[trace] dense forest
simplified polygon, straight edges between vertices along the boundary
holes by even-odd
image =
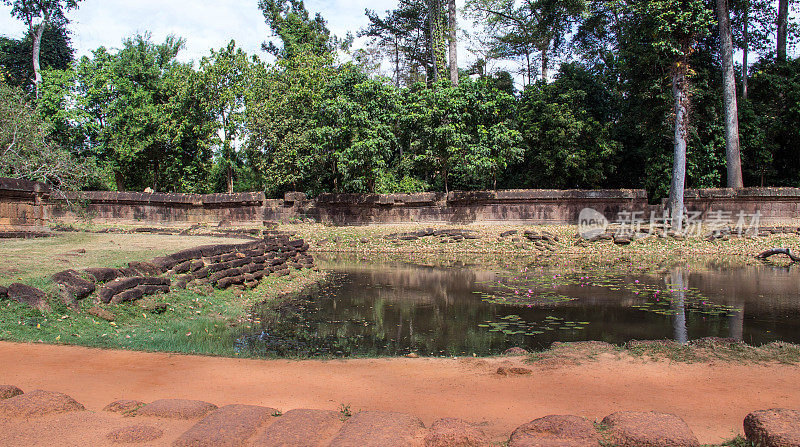
[[[234,41],[191,64],[176,59],[186,42],[178,36],[155,43],[148,33],[128,37],[116,51],[101,47],[75,61],[65,12],[79,6],[77,0],[41,2],[3,0],[30,29],[23,39],[0,38],[0,175],[46,180],[66,188],[192,192],[264,191],[273,197],[291,189],[308,192],[399,192],[526,188],[646,188],[653,197],[667,197],[684,155],[686,188],[740,186],[800,186],[800,60],[790,56],[796,34],[789,1],[749,0],[469,0],[457,11],[453,0],[400,0],[397,9],[383,12],[366,11],[370,26],[354,31],[368,43],[353,50],[353,36],[334,37],[322,16],[310,14],[301,0],[259,0],[259,7],[274,36],[266,36],[261,55],[246,54]],[[478,59],[471,67],[458,66],[459,39]],[[459,29],[473,21],[478,31],[467,37]],[[490,68],[515,66],[520,70]]]

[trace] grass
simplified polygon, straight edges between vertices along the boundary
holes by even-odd
[[[621,247],[605,241],[576,247],[576,226],[538,226],[533,228],[549,231],[560,238],[553,253],[536,250],[527,242],[512,242],[511,237],[501,238],[499,233],[517,229],[519,238],[528,226],[468,225],[439,225],[434,228],[464,228],[478,232],[480,239],[444,244],[438,238],[428,237],[413,241],[392,241],[385,238],[387,234],[410,231],[429,226],[417,224],[333,227],[316,224],[281,225],[281,230],[293,233],[309,242],[319,264],[324,265],[327,260],[412,262],[419,265],[496,267],[514,272],[521,265],[544,265],[558,268],[611,269],[615,271],[658,272],[678,263],[710,263],[736,266],[759,262],[752,255],[772,246],[793,246],[797,235],[774,235],[764,238],[709,242],[696,237],[681,241],[671,239],[647,238]],[[53,312],[45,315],[13,302],[0,302],[0,339],[27,342],[63,343],[98,347],[220,355],[244,355],[235,351],[233,341],[238,333],[255,323],[246,319],[249,308],[256,302],[274,300],[322,280],[324,274],[304,270],[283,278],[266,278],[256,290],[244,292],[214,291],[209,288],[196,288],[155,297],[155,302],[169,303],[169,310],[163,315],[152,314],[137,305],[108,306],[117,319],[113,324],[90,316],[85,312],[94,304],[90,298],[80,303],[81,311],[76,313],[52,299]],[[0,286],[20,281],[48,291],[51,287],[49,276],[62,269],[104,266],[122,266],[131,261],[143,260],[203,244],[242,242],[242,240],[192,236],[76,232],[58,233],[52,238],[29,240],[8,240],[0,244]],[[712,349],[666,344],[628,345],[624,352],[635,358],[652,358],[683,362],[718,360],[794,363],[800,362],[800,349],[794,345],[775,343],[757,348],[734,345]],[[533,354],[532,359],[550,361],[565,354],[562,349]],[[586,361],[604,352],[570,354],[571,361]]]
[[[156,295],[145,300],[168,303],[168,310],[162,314],[153,314],[136,304],[102,306],[115,315],[115,321],[108,322],[87,314],[89,308],[96,305],[90,297],[80,302],[80,312],[74,312],[54,299],[49,300],[53,311],[45,314],[12,301],[0,302],[0,340],[78,345],[91,347],[209,355],[236,356],[243,355],[234,350],[234,340],[241,331],[249,327],[247,311],[258,301],[277,301],[323,279],[326,274],[305,269],[284,277],[267,277],[254,290],[242,292],[231,290],[224,291],[214,290],[207,286],[175,291],[165,295]]]
[[[103,234],[82,232],[80,233],[58,233],[48,238],[26,239],[4,239],[0,244],[0,285],[7,285],[14,282],[20,282],[39,287],[46,286],[50,275],[66,269],[81,269],[91,267],[121,267],[132,261],[141,261],[175,252],[187,248],[208,244],[243,243],[242,239],[234,239],[191,236],[175,236],[144,234]]]
[[[335,227],[318,224],[281,225],[282,230],[293,232],[310,243],[314,251],[340,255],[411,260],[416,263],[439,263],[458,262],[466,257],[488,265],[508,264],[525,265],[532,264],[565,267],[600,265],[632,266],[640,270],[657,271],[679,264],[713,265],[719,267],[733,267],[761,263],[755,256],[765,250],[775,247],[797,247],[797,234],[776,234],[765,237],[707,241],[701,237],[692,237],[682,240],[652,236],[637,240],[626,246],[618,246],[608,240],[576,246],[579,240],[576,226],[533,226],[468,224],[462,225],[395,224],[345,227]],[[387,234],[413,231],[428,227],[436,229],[461,228],[477,231],[478,239],[445,244],[439,238],[427,237],[411,241],[398,241],[386,239]],[[541,252],[525,239],[523,231],[531,228],[548,231],[559,237],[559,242],[552,245],[554,252]],[[517,236],[499,237],[507,230],[518,230]],[[787,263],[779,258],[774,258],[775,263]],[[514,237],[521,238],[521,242],[512,242]]]

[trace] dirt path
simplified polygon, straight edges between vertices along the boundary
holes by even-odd
[[[297,408],[339,409],[341,404],[351,404],[351,411],[366,410],[400,411],[419,416],[427,424],[440,417],[455,417],[486,424],[486,430],[499,440],[507,438],[514,428],[535,418],[550,414],[576,414],[595,420],[617,410],[654,410],[674,413],[684,418],[703,443],[716,443],[741,433],[743,417],[752,410],[780,407],[800,409],[800,367],[783,365],[693,364],[643,363],[639,361],[603,358],[577,366],[532,367],[532,376],[504,377],[495,374],[498,364],[517,363],[520,359],[373,359],[338,361],[265,361],[102,350],[74,347],[0,342],[0,384],[14,384],[28,391],[37,388],[66,393],[96,412],[118,397],[150,401],[161,398],[195,398],[218,404],[243,403],[270,406],[286,410]]]

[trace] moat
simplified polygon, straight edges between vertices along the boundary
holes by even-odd
[[[515,346],[541,351],[554,342],[597,340],[618,344],[633,340],[674,340],[681,343],[704,337],[733,338],[755,346],[775,341],[800,343],[800,269],[763,265],[734,268],[702,268],[674,267],[659,273],[636,273],[599,269],[556,269],[529,267],[513,271],[476,267],[429,267],[400,263],[320,261],[321,267],[332,272],[331,281],[274,311],[258,308],[254,310],[254,327],[237,340],[237,349],[256,355],[279,356],[320,356],[401,355],[413,352],[423,355],[493,355]]]

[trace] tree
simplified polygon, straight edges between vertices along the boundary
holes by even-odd
[[[800,187],[800,157],[798,157],[797,142],[800,137],[800,109],[796,106],[800,101],[800,59],[795,59],[782,63],[775,63],[772,58],[763,58],[754,65],[750,99],[745,103],[742,112],[742,123],[743,169],[748,181],[756,185]]]
[[[409,85],[424,79],[430,86],[446,69],[446,52],[445,31],[448,27],[442,0],[402,0],[397,9],[386,12],[386,17],[381,17],[367,8],[366,14],[370,22],[367,28],[360,31],[360,35],[370,37],[373,41],[389,49],[395,70],[396,85],[399,87],[402,83]]]
[[[716,10],[719,33],[722,73],[725,122],[725,130],[727,173],[727,187],[732,188],[739,188],[743,187],[740,152],[738,112],[735,75],[733,57],[733,47],[731,26],[727,0],[716,0]]]
[[[686,160],[689,114],[690,83],[689,79],[692,73],[690,66],[690,56],[694,51],[698,40],[706,35],[713,21],[713,14],[702,0],[661,0],[657,1],[641,1],[633,3],[632,10],[635,19],[648,25],[650,32],[648,44],[655,50],[671,59],[671,75],[673,98],[674,132],[673,143],[673,164],[669,203],[673,229],[680,232],[683,227],[684,191],[686,176]]]
[[[741,72],[742,92],[742,100],[748,100],[748,94],[750,53],[755,52],[762,56],[771,52],[773,48],[772,36],[776,34],[776,24],[775,17],[778,13],[771,0],[730,0],[729,5],[732,16],[731,22],[734,43],[742,52]]]
[[[302,52],[307,52],[319,56],[334,53],[338,45],[347,45],[349,41],[341,42],[331,34],[322,16],[318,13],[312,19],[302,0],[260,0],[258,5],[274,35],[280,38],[283,46],[279,48],[272,42],[262,44],[264,50],[280,58],[292,59]]]
[[[450,80],[453,85],[457,86],[459,82],[457,47],[457,25],[456,0],[448,0],[448,18],[449,40],[449,62]]]
[[[3,0],[5,4],[12,7],[11,14],[25,23],[28,27],[29,33],[33,35],[32,54],[32,60],[35,90],[38,98],[38,89],[41,82],[40,52],[45,29],[52,25],[62,26],[69,22],[64,13],[75,8],[80,0]]]
[[[243,136],[245,121],[245,94],[248,87],[250,72],[250,63],[246,54],[240,49],[236,49],[236,43],[232,40],[227,47],[216,51],[212,50],[211,55],[202,59],[200,65],[200,75],[201,83],[206,94],[204,98],[204,104],[211,112],[217,121],[217,132],[214,143],[218,147],[221,165],[225,172],[228,193],[232,193],[234,189],[234,172],[238,163],[238,152],[236,146]]]
[[[291,190],[311,192],[324,191],[325,180],[323,175],[333,170],[328,154],[323,154],[316,150],[312,140],[313,132],[317,125],[318,112],[324,99],[326,86],[335,75],[335,69],[331,55],[320,56],[301,51],[292,59],[279,59],[273,67],[255,66],[251,86],[247,93],[247,122],[248,142],[246,155],[257,178],[256,183],[270,194],[278,195]],[[324,167],[327,159],[329,167]]]
[[[60,189],[78,189],[89,174],[88,166],[78,161],[66,150],[60,147],[50,139],[50,130],[34,106],[28,103],[22,90],[0,82],[0,176],[26,179],[48,183]]]
[[[787,51],[789,12],[789,0],[778,0],[777,30],[776,49],[777,60],[780,62],[786,61]]]
[[[335,75],[326,86],[319,110],[314,120],[316,125],[311,134],[311,142],[322,158],[321,163],[330,189],[337,192],[375,192],[379,182],[389,169],[392,156],[397,147],[397,141],[395,125],[400,105],[400,96],[395,89],[377,80],[372,80],[350,63],[337,68]]]
[[[32,53],[33,43],[36,34],[29,31],[22,39],[13,39],[5,37],[0,37],[0,67],[6,74],[8,83],[21,88],[25,91],[34,92],[35,84],[34,85],[35,76],[30,58]],[[40,66],[42,70],[53,69],[64,70],[68,69],[73,61],[74,50],[71,46],[71,41],[68,30],[61,26],[49,26],[43,33],[40,54]]]
[[[402,144],[406,145],[417,166],[424,176],[434,180],[448,193],[453,182],[467,189],[492,187],[502,171],[510,164],[518,160],[522,152],[520,134],[513,123],[514,111],[514,97],[495,89],[489,80],[470,81],[466,80],[457,86],[441,83],[432,88],[427,88],[421,83],[413,85],[404,92],[404,107],[400,116],[402,137]]]
[[[499,55],[514,56],[524,55],[528,69],[528,83],[532,82],[530,55],[533,50],[538,51],[541,71],[541,79],[547,81],[552,61],[566,45],[566,38],[575,19],[581,15],[585,7],[584,0],[528,0],[518,4],[512,0],[469,0],[466,7],[477,21],[483,21],[485,25],[495,37],[493,45]]]
[[[445,72],[446,62],[445,36],[446,22],[445,15],[443,9],[442,0],[427,0],[428,4],[428,25],[430,58],[432,63],[432,82],[438,82]]]
[[[203,192],[207,189],[211,155],[210,147],[215,121],[213,116],[202,101],[205,94],[198,76],[189,64],[178,63],[175,59],[185,42],[171,35],[161,44],[152,43],[148,34],[131,37],[123,41],[123,47],[117,54],[110,54],[104,47],[95,51],[92,59],[83,57],[76,68],[77,79],[74,116],[83,138],[82,149],[89,152],[113,172],[114,182],[118,190],[151,188],[184,192]]]
[[[598,188],[608,184],[623,168],[618,167],[621,144],[613,138],[615,120],[608,87],[584,66],[578,63],[562,64],[560,72],[552,83],[538,82],[526,87],[520,99],[517,114],[524,142],[525,152],[522,160],[510,169],[504,186],[514,188]]]
[[[407,56],[404,52],[401,52],[401,47],[413,32],[413,27],[410,29],[405,28],[407,23],[402,23],[396,11],[389,14],[386,18],[382,18],[368,8],[365,13],[371,23],[367,28],[359,31],[358,35],[362,37],[365,36],[371,38],[371,43],[382,49],[389,54],[394,67],[393,79],[397,88],[401,86],[401,65],[405,63]]]

